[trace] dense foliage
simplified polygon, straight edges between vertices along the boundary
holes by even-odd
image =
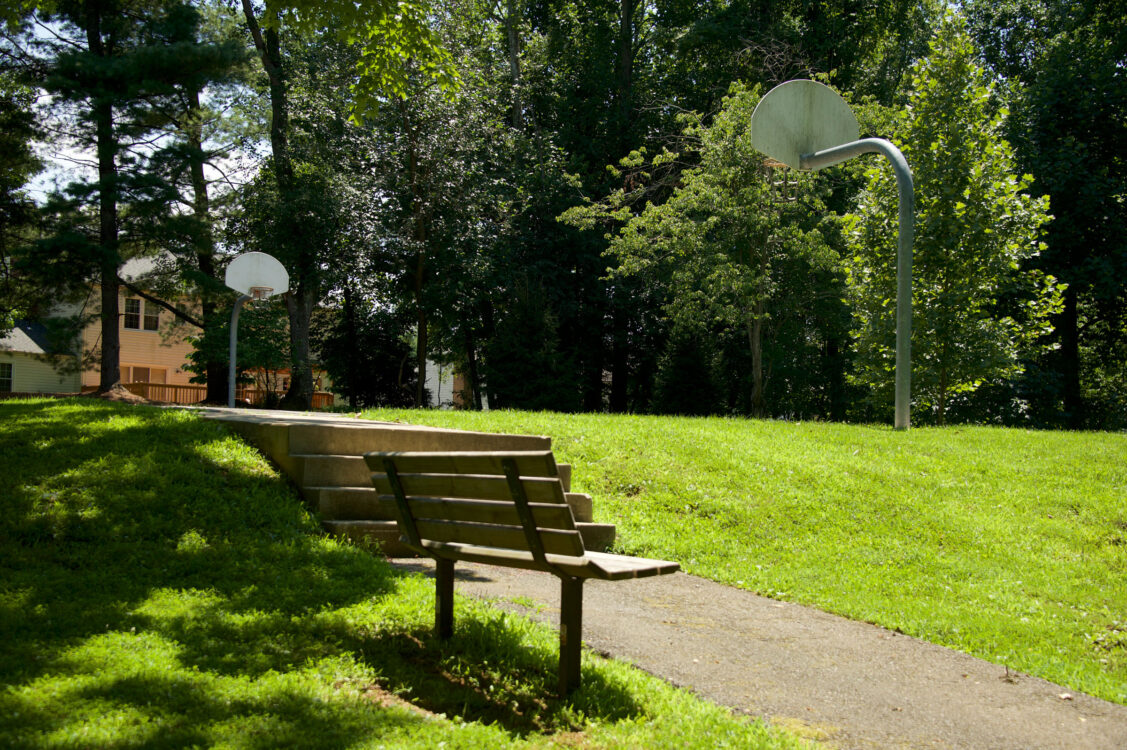
[[[108,105],[118,128],[103,149],[104,177],[50,201],[82,209],[68,218],[57,210],[30,268],[88,247],[86,276],[109,276],[123,256],[162,247],[182,258],[164,298],[188,291],[204,300],[203,314],[183,316],[186,324],[221,333],[223,304],[213,293],[232,254],[256,248],[282,258],[294,282],[287,296],[292,406],[309,403],[312,362],[322,360],[338,384],[353,381],[354,359],[316,348],[338,338],[347,298],[356,310],[390,311],[387,335],[411,347],[415,373],[430,360],[457,367],[467,404],[550,409],[752,414],[840,419],[883,419],[890,376],[884,360],[885,253],[893,235],[885,172],[861,161],[797,180],[763,166],[746,141],[755,97],[789,77],[820,77],[853,102],[867,134],[898,139],[919,179],[916,411],[941,420],[1122,427],[1127,386],[1123,139],[1125,44],[1113,11],[1060,2],[966,3],[968,35],[932,1],[895,0],[860,10],[853,3],[591,0],[399,3],[288,2],[42,2],[5,20],[5,57],[27,82],[75,102],[71,109],[37,110],[52,143],[71,112],[91,145]],[[71,53],[35,42],[57,28],[89,47],[79,10],[112,14],[121,76],[151,39],[199,50],[194,67],[153,52],[168,78],[113,88],[113,97],[57,82]],[[405,375],[399,347],[378,344],[387,355],[365,360],[398,389],[410,380],[415,404],[425,403],[424,382]],[[204,366],[209,384],[222,377],[218,360]]]
[[[971,397],[984,383],[1009,381],[1022,371],[1021,361],[1034,351],[1040,337],[1052,329],[1047,318],[1061,309],[1055,279],[1028,265],[1045,247],[1040,241],[1041,228],[1049,219],[1046,198],[1033,198],[1026,193],[1032,178],[1016,176],[1012,150],[1003,137],[1004,111],[1000,111],[981,69],[974,64],[972,47],[961,20],[950,16],[940,25],[929,56],[913,70],[907,108],[896,120],[894,137],[914,171],[916,234],[913,250],[913,395],[920,410],[943,425],[954,402]],[[896,240],[885,219],[896,211],[897,193],[890,169],[871,169],[849,232],[851,290],[857,327],[857,377],[881,404],[891,405],[895,318]],[[989,416],[1016,419],[1027,404],[1016,399],[1007,412]]]

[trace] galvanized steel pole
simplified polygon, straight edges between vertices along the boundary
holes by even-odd
[[[228,407],[233,408],[235,404],[235,394],[236,388],[235,384],[237,371],[236,364],[237,336],[237,328],[240,310],[244,302],[253,298],[243,293],[236,301],[233,307],[230,326],[229,365],[228,392]]]
[[[894,427],[900,431],[910,427],[911,341],[912,315],[912,247],[914,239],[914,191],[912,174],[901,151],[886,139],[866,138],[829,149],[801,155],[800,162],[803,169],[818,169],[851,159],[864,153],[881,153],[891,162],[897,180],[899,195],[899,221],[897,267],[897,296]]]

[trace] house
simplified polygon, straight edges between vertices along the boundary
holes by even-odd
[[[429,399],[427,406],[432,408],[455,409],[466,408],[465,397],[466,382],[465,377],[455,366],[440,364],[427,358],[426,363],[424,387]],[[489,410],[488,398],[482,393],[483,410]]]
[[[137,296],[124,287],[120,287],[118,302],[119,316],[120,378],[122,383],[140,395],[158,400],[186,403],[202,400],[202,395],[195,397],[195,392],[203,388],[189,382],[194,374],[184,369],[193,348],[186,338],[195,331],[185,325],[175,325],[172,314],[153,302]],[[88,356],[99,353],[101,344],[100,287],[94,284],[84,301],[68,309],[58,311],[63,315],[82,315],[90,318],[80,337],[80,349],[90,363],[81,374],[81,389],[88,391],[96,389],[100,383],[99,356]],[[122,267],[119,275],[127,281],[139,285],[152,275],[158,264],[152,257],[128,260]],[[159,389],[163,393],[150,395],[146,387],[132,388],[136,383],[181,387]]]
[[[206,387],[190,382],[194,374],[186,369],[193,346],[187,339],[197,330],[176,320],[168,310],[121,287],[119,294],[119,314],[120,380],[129,390],[150,400],[186,404],[202,401],[206,394]],[[65,393],[96,390],[100,383],[99,352],[101,342],[100,287],[94,284],[84,300],[75,304],[59,306],[53,313],[59,318],[80,315],[90,320],[70,350],[50,351],[43,325],[21,324],[0,342],[0,393],[8,381],[8,392],[31,393]],[[255,373],[256,386],[239,389],[238,399],[259,403],[265,400],[267,391],[283,396],[289,384],[289,371]],[[142,284],[157,264],[151,259],[130,260],[122,267],[121,277],[136,285]],[[320,408],[333,405],[333,395],[320,389],[329,382],[324,371],[314,370],[317,387],[313,407]],[[55,362],[69,358],[70,375],[59,375],[47,355],[52,355]],[[79,371],[80,356],[87,365]],[[190,308],[192,300],[180,300]]]
[[[171,326],[172,314],[150,301],[123,292],[119,298],[120,322],[120,377],[123,384],[143,383],[195,387],[190,381],[194,374],[184,369],[193,348],[186,338],[191,331],[186,326]],[[99,351],[101,336],[101,320],[96,318],[82,331],[81,342],[82,351],[87,353]],[[81,386],[87,390],[96,389],[100,381],[100,370],[96,357],[91,367],[83,370]]]
[[[0,394],[7,395],[17,393],[74,393],[80,390],[81,374],[78,370],[76,352],[59,348],[51,339],[45,325],[23,321],[17,321],[15,327],[0,339]],[[52,361],[65,366],[57,370]]]

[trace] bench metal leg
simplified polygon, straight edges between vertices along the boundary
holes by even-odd
[[[582,589],[584,578],[561,577],[561,612],[560,635],[559,688],[560,696],[565,696],[580,686],[581,669]]]
[[[455,564],[453,560],[438,558],[436,562],[436,610],[435,629],[439,639],[449,639],[453,633],[453,610],[454,568]]]

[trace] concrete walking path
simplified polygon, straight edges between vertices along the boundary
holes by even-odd
[[[589,649],[623,660],[740,713],[760,717],[836,748],[1127,749],[1127,707],[1110,703],[917,639],[794,604],[779,602],[680,572],[671,576],[613,583],[590,581],[585,586],[583,637]],[[457,591],[494,601],[501,607],[558,625],[559,586],[556,577],[536,572],[458,563]],[[433,574],[431,560],[394,560],[397,568]],[[531,609],[513,601],[536,601],[540,606]]]

